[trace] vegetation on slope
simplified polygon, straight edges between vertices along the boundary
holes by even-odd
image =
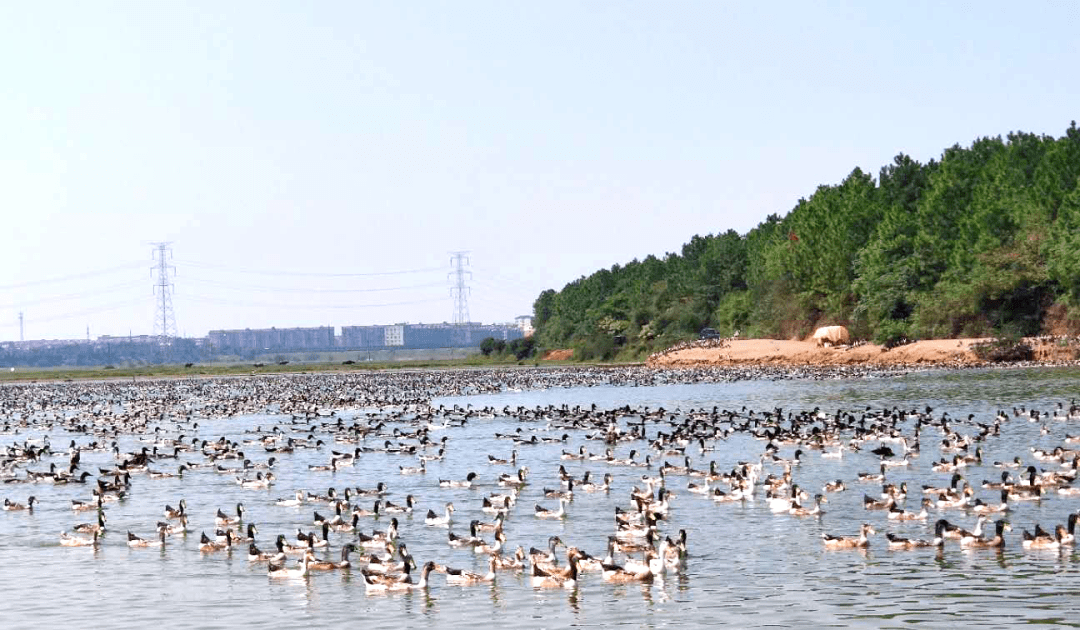
[[[846,324],[855,336],[886,343],[889,339],[1031,334],[1080,328],[1080,131],[1074,121],[1061,138],[1022,133],[976,140],[970,147],[950,146],[939,159],[922,164],[901,153],[876,178],[856,168],[838,185],[823,185],[784,216],[772,215],[744,236],[732,231],[690,238],[680,252],[614,266],[571,282],[560,291],[544,290],[533,305],[538,347],[574,347],[576,359],[631,358],[694,336],[705,326],[728,335],[740,330],[743,336],[786,338],[806,335],[817,325]]]

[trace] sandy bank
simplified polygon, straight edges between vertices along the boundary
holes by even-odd
[[[755,340],[726,340],[719,347],[694,347],[660,353],[649,358],[647,364],[651,367],[735,366],[742,365],[813,366],[854,365],[889,366],[911,365],[944,367],[978,365],[983,363],[971,349],[971,345],[986,340],[973,339],[929,340],[912,343],[885,351],[881,346],[870,344],[853,347],[819,348],[811,341],[759,339]],[[1077,351],[1074,344],[1064,345],[1058,340],[1029,340],[1033,347],[1035,360],[1048,363],[1060,363],[1074,360]]]

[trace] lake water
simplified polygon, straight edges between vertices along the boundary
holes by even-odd
[[[3,497],[22,502],[32,493],[41,502],[33,512],[0,512],[0,583],[4,590],[3,626],[9,628],[56,627],[77,622],[103,628],[142,628],[152,622],[175,628],[413,627],[462,628],[494,623],[516,628],[717,626],[748,627],[1012,627],[1032,623],[1080,625],[1080,556],[1072,550],[1034,552],[1021,549],[1020,532],[1039,523],[1049,530],[1080,507],[1080,498],[1052,495],[1040,502],[1015,503],[1005,550],[965,550],[950,540],[941,555],[934,550],[889,551],[884,532],[930,539],[934,519],[896,524],[862,507],[863,492],[877,496],[880,485],[855,483],[856,472],[877,470],[877,457],[865,451],[830,460],[810,451],[793,473],[796,482],[814,494],[829,480],[845,479],[848,491],[830,495],[820,519],[771,514],[760,489],[755,500],[722,505],[686,491],[687,477],[669,476],[673,507],[661,533],[689,532],[687,563],[653,585],[612,585],[590,572],[572,590],[533,589],[524,573],[500,572],[494,585],[452,587],[437,573],[426,591],[367,596],[359,571],[314,573],[303,579],[269,580],[265,565],[247,562],[246,545],[231,553],[200,554],[199,531],[213,532],[215,511],[244,503],[262,549],[269,550],[277,534],[313,530],[312,510],[327,514],[326,505],[278,506],[274,502],[301,489],[318,492],[386,482],[396,504],[411,492],[420,500],[414,515],[401,517],[401,536],[420,565],[428,560],[484,573],[487,565],[475,554],[446,545],[446,530],[424,525],[423,514],[454,502],[454,532],[464,534],[471,519],[491,520],[480,510],[481,496],[499,489],[493,480],[511,467],[487,465],[487,454],[508,458],[514,445],[493,435],[522,429],[546,438],[564,434],[562,429],[547,431],[545,421],[524,423],[497,415],[431,434],[448,437],[445,460],[429,463],[427,475],[401,476],[397,467],[417,465],[415,456],[365,452],[355,466],[334,472],[310,472],[308,465],[329,463],[330,449],[351,450],[350,445],[331,445],[280,456],[270,490],[249,490],[206,468],[190,471],[181,480],[136,476],[128,499],[106,505],[109,532],[99,549],[59,547],[58,532],[94,518],[93,512],[72,513],[69,500],[89,498],[89,486],[19,483],[0,488]],[[920,372],[893,378],[753,381],[629,387],[575,387],[434,399],[433,405],[486,407],[554,405],[682,409],[722,409],[860,411],[866,407],[934,408],[934,414],[992,423],[997,410],[1023,406],[1048,412],[1080,395],[1080,373],[1075,368]],[[570,430],[567,442],[517,447],[519,464],[530,467],[529,482],[505,524],[509,547],[543,547],[552,534],[597,556],[602,556],[616,507],[631,508],[628,493],[648,469],[558,459],[562,449],[603,452],[604,444]],[[963,471],[982,500],[996,504],[998,491],[979,489],[979,482],[1001,476],[991,462],[1016,457],[1048,469],[1058,466],[1033,461],[1029,447],[1052,449],[1069,433],[1080,434],[1080,421],[1034,422],[1015,417],[983,445],[984,463]],[[608,471],[616,477],[610,494],[576,494],[564,520],[535,519],[533,505],[557,506],[541,490],[559,487],[556,471],[561,463],[577,478],[588,469],[597,480]],[[912,490],[905,507],[917,510],[920,484],[947,485],[950,475],[929,470],[939,457],[937,429],[924,428],[921,455],[908,467],[888,471],[890,483],[908,482]],[[150,538],[165,504],[175,505],[185,497],[193,533],[169,539],[164,550],[127,548],[126,530]],[[687,447],[694,468],[706,468],[713,459],[721,471],[762,454],[764,442],[736,434],[706,453]],[[198,437],[250,440],[249,429],[284,422],[282,415],[256,415],[199,419]],[[879,530],[866,551],[826,551],[821,533],[855,534],[864,520]],[[82,455],[82,468],[94,472],[117,463],[109,451]],[[438,478],[463,478],[470,471],[478,472],[478,489],[438,488]],[[87,437],[57,429],[50,433],[54,451]],[[43,437],[40,430],[0,435],[1,446]],[[969,529],[976,517],[959,509],[940,514]],[[29,466],[33,471],[66,466],[66,454]],[[615,455],[649,451],[646,442],[618,444]],[[351,534],[332,534],[329,555],[335,559]],[[120,435],[117,443],[125,453],[142,447],[136,436]],[[360,520],[363,529],[386,528],[389,518]],[[266,461],[268,454],[251,445],[244,450],[252,460]],[[171,471],[176,465],[164,459],[151,467]],[[150,423],[177,434],[167,420]],[[977,427],[956,425],[961,433],[975,434]],[[367,446],[381,445],[383,438],[368,438]],[[182,460],[200,460],[198,453],[181,455]],[[342,410],[346,418],[364,411]]]

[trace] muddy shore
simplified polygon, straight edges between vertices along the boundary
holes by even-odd
[[[746,339],[717,342],[694,343],[689,347],[671,349],[651,356],[646,363],[651,367],[686,367],[759,365],[782,366],[838,366],[842,365],[947,367],[974,366],[985,364],[971,348],[986,339],[955,339],[919,341],[890,349],[872,344],[853,346],[819,347],[812,341],[761,339]],[[1079,345],[1075,341],[1067,343],[1057,339],[1039,339],[1027,339],[1032,346],[1034,361],[1047,364],[1061,364],[1075,362]]]

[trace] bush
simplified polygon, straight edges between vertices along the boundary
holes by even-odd
[[[990,341],[976,344],[972,346],[972,351],[982,360],[998,363],[1003,362],[1029,361],[1034,358],[1034,352],[1032,346],[1028,343],[1014,331],[1007,331]]]

